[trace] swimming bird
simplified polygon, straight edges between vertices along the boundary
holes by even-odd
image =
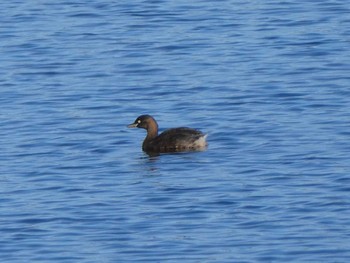
[[[207,144],[206,139],[207,135],[195,129],[184,127],[174,128],[166,130],[162,133],[158,135],[158,125],[156,121],[152,116],[148,115],[141,115],[131,124],[126,127],[131,128],[141,128],[146,129],[147,135],[144,140],[142,146],[142,150],[146,152],[155,153],[175,152],[192,151],[198,151],[206,149]]]

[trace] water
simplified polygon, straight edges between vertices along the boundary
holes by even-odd
[[[0,87],[0,146],[0,256],[2,262],[348,262],[350,255],[350,167],[349,163],[350,67],[350,29],[349,8],[346,1],[222,1],[134,1],[130,2],[72,1],[53,3],[42,1],[7,1],[0,3]],[[209,148],[206,152],[173,154],[149,157],[140,150],[145,134],[143,130],[127,130],[126,125],[134,121],[139,114],[152,114],[157,120],[161,129],[179,126],[190,126],[208,133]]]

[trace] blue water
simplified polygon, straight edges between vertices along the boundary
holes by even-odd
[[[350,20],[348,2],[335,0],[303,1],[101,1],[1,1],[0,9],[0,262],[348,262],[350,258]],[[150,157],[140,150],[145,131],[126,128],[139,114],[154,115],[161,129],[180,126],[190,126],[208,133],[209,148],[206,152],[171,154]]]

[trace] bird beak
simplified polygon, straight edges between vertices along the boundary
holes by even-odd
[[[129,125],[128,124],[127,128],[137,128],[138,123],[133,123]]]

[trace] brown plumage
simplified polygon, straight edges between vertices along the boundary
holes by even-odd
[[[206,139],[206,135],[201,132],[197,130],[185,127],[175,128],[169,129],[158,135],[158,124],[152,116],[148,115],[141,115],[136,119],[134,123],[127,126],[130,128],[142,128],[147,130],[147,135],[143,142],[142,147],[143,151],[148,152],[172,152],[189,151],[193,151],[204,150],[207,145]]]

